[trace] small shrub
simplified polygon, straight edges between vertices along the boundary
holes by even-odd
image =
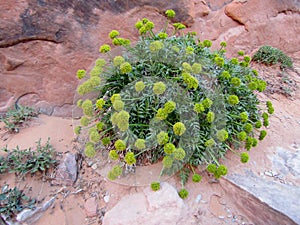
[[[77,105],[82,108],[81,128],[76,127],[76,131],[85,129],[90,134],[91,130],[98,137],[88,144],[96,151],[109,151],[108,160],[113,161],[125,169],[161,160],[162,164],[162,171],[156,182],[151,185],[152,189],[157,189],[161,175],[171,175],[179,172],[183,187],[187,181],[192,168],[202,164],[209,164],[208,171],[213,173],[217,179],[227,174],[227,167],[219,164],[219,159],[223,157],[228,150],[232,150],[230,146],[244,147],[248,150],[257,145],[257,136],[261,141],[265,133],[260,134],[260,127],[254,125],[263,122],[264,126],[269,126],[268,113],[265,107],[261,105],[255,93],[264,91],[266,87],[266,82],[258,78],[258,72],[249,67],[251,58],[240,51],[237,58],[228,59],[225,55],[227,43],[222,42],[218,50],[211,50],[212,42],[208,40],[201,40],[195,36],[195,32],[183,33],[185,26],[180,23],[173,24],[173,31],[168,33],[167,29],[170,22],[169,18],[174,16],[173,11],[167,11],[167,25],[158,32],[154,33],[154,23],[145,18],[139,21],[135,25],[140,35],[139,39],[135,45],[131,45],[129,40],[119,37],[120,33],[115,31],[111,32],[112,45],[123,45],[123,54],[114,56],[107,44],[100,48],[100,52],[105,53],[106,61],[102,58],[97,59],[91,71],[82,78],[77,90],[78,94],[84,98],[86,93],[95,92],[97,97],[86,100],[88,107],[82,104],[83,100],[79,100]],[[100,140],[109,139],[116,149],[107,148]],[[107,175],[113,180],[118,177],[110,171]],[[193,181],[197,182],[202,179],[198,175],[194,175]],[[180,193],[183,198],[188,195],[184,188]],[[100,130],[96,128],[99,123],[103,124]]]
[[[280,67],[281,69],[290,68],[293,66],[293,63],[290,57],[289,57],[280,50],[271,46],[261,46],[258,51],[254,54],[253,59],[255,61],[268,65],[274,65],[280,63]]]
[[[6,157],[1,157],[0,172],[2,173],[7,172],[14,172],[20,175],[24,175],[28,173],[32,174],[40,171],[44,172],[52,166],[54,166],[57,162],[54,148],[51,146],[49,138],[47,142],[43,147],[41,144],[41,140],[38,141],[35,149],[27,148],[29,149],[20,150],[18,146],[12,150],[7,149],[7,147],[3,148],[2,150],[8,153]]]
[[[0,214],[5,215],[6,219],[10,219],[18,213],[22,211],[24,208],[33,209],[36,202],[34,199],[32,199],[24,194],[23,191],[15,187],[12,189],[7,185],[6,185],[2,187],[2,190],[0,196]]]
[[[23,123],[33,117],[37,116],[37,112],[32,108],[25,106],[19,105],[14,108],[9,109],[3,119],[2,117],[0,120],[4,122],[6,126],[5,127],[11,132],[19,132],[19,130],[22,124]]]

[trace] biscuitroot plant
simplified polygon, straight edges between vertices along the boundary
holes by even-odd
[[[126,174],[134,167],[162,161],[162,169],[159,177],[155,178],[151,184],[153,190],[159,190],[162,176],[166,175],[179,174],[182,185],[179,195],[183,198],[187,197],[188,193],[184,186],[191,173],[193,182],[200,182],[201,176],[195,172],[197,166],[201,164],[207,165],[207,171],[219,178],[227,173],[227,167],[218,162],[229,149],[239,157],[242,163],[246,163],[249,159],[248,151],[267,135],[263,128],[269,125],[268,117],[274,110],[271,102],[262,103],[258,99],[255,93],[264,91],[266,87],[266,82],[258,78],[258,72],[249,67],[251,58],[240,51],[237,57],[229,59],[225,57],[226,47],[226,42],[221,42],[218,50],[211,50],[212,42],[208,40],[201,40],[196,37],[196,32],[184,32],[185,26],[180,23],[170,23],[175,14],[174,10],[166,10],[167,25],[157,32],[154,23],[145,18],[137,22],[135,26],[139,34],[139,40],[133,45],[129,40],[121,37],[119,32],[114,30],[109,33],[112,43],[103,45],[98,49],[104,56],[97,59],[91,70],[78,70],[77,75],[81,82],[77,89],[80,98],[76,103],[82,110],[84,115],[80,118],[80,125],[76,126],[75,133],[79,135],[86,135],[84,150],[86,157],[92,158],[107,153],[107,160],[111,163],[111,168],[107,175],[109,179],[114,180]],[[112,46],[120,46],[121,54],[116,55]],[[91,91],[95,94],[96,98],[91,98]],[[236,150],[242,148],[246,151]]]

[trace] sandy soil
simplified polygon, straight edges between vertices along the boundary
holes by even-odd
[[[127,185],[110,182],[104,177],[100,175],[83,160],[77,181],[73,187],[52,186],[50,182],[53,177],[51,171],[44,177],[40,174],[33,176],[27,176],[20,180],[13,174],[0,175],[0,185],[7,184],[24,189],[26,194],[35,197],[41,204],[56,194],[57,198],[52,208],[46,211],[43,216],[36,224],[63,225],[101,224],[101,220],[106,211],[113,207],[124,195],[141,191],[145,187],[141,186]],[[223,162],[229,169],[229,173],[237,172],[241,173],[248,169],[263,177],[265,171],[271,171],[275,169],[271,159],[276,155],[276,147],[283,147],[293,152],[300,148],[300,91],[295,87],[300,85],[300,77],[298,72],[291,72],[286,75],[293,85],[294,90],[288,97],[278,94],[259,95],[262,100],[270,99],[273,103],[276,114],[270,118],[270,125],[267,138],[250,152],[250,162],[244,166],[239,162],[239,158],[229,152]],[[232,200],[224,191],[220,183],[213,183],[211,178],[203,171],[203,180],[199,185],[189,181],[186,187],[190,192],[189,196],[185,201],[189,209],[190,215],[183,215],[188,217],[192,216],[201,224],[252,224],[240,211]],[[73,131],[73,119],[51,117],[40,115],[26,124],[17,134],[9,134],[4,128],[4,124],[0,125],[0,147],[14,148],[18,145],[21,149],[35,146],[35,142],[40,139],[45,143],[50,136],[50,142],[61,155],[67,152],[77,153],[78,147]],[[86,216],[84,205],[85,200],[91,197],[96,197],[98,201],[98,216],[90,218]],[[257,66],[270,83],[274,82],[274,86],[278,85],[278,79],[274,78],[274,73],[279,71],[276,69]],[[281,182],[287,182],[300,187],[300,179],[288,173],[281,180],[273,177],[267,178]],[[179,188],[180,186],[177,177],[172,177],[167,181]],[[104,196],[109,196],[109,201],[104,201]],[[146,169],[140,173],[147,173]]]

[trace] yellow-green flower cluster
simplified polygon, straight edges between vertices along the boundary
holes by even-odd
[[[102,144],[102,145],[107,146],[105,145],[109,145],[111,140],[110,141],[110,137],[105,137],[101,140]]]
[[[218,130],[216,134],[217,137],[219,141],[223,142],[228,139],[228,132],[224,129],[220,129],[222,130]]]
[[[182,148],[176,148],[173,152],[174,158],[177,160],[183,160],[186,154],[185,150]]]
[[[249,156],[247,152],[242,152],[240,156],[240,161],[243,163],[247,163],[249,160]]]
[[[173,127],[174,134],[180,136],[184,134],[186,130],[186,129],[185,125],[181,122],[178,122],[174,124]]]
[[[83,110],[83,112],[85,115],[90,117],[93,116],[93,104],[91,100],[87,99],[82,103],[82,105],[81,106]]]
[[[100,85],[100,78],[98,77],[91,77],[90,79],[84,82],[80,85],[78,86],[77,91],[79,95],[83,95],[93,90],[96,86]]]
[[[113,103],[113,107],[116,111],[120,111],[124,109],[124,107],[125,103],[123,101],[119,100],[115,100]]]
[[[110,159],[114,161],[119,159],[119,156],[116,150],[110,150],[108,156]]]
[[[202,44],[203,44],[204,47],[210,48],[212,45],[212,41],[208,40],[204,40]]]
[[[257,80],[257,90],[261,92],[262,92],[266,89],[267,83],[265,81],[261,80]]]
[[[87,126],[88,125],[90,121],[88,117],[84,116],[82,116],[80,120],[80,124],[83,126]]]
[[[105,53],[110,51],[111,49],[111,47],[109,45],[105,44],[101,46],[99,50],[101,53]]]
[[[217,169],[215,173],[214,174],[216,178],[220,178],[221,176],[225,176],[227,173],[227,167],[224,165],[220,165]]]
[[[153,91],[156,95],[160,95],[164,93],[166,89],[166,85],[162,82],[161,81],[159,82],[154,83],[153,90]]]
[[[204,112],[205,110],[205,109],[202,103],[195,103],[194,107],[194,111],[198,113]]]
[[[187,46],[185,50],[186,55],[192,55],[194,52],[194,48],[190,46]]]
[[[168,38],[168,34],[164,32],[161,32],[156,35],[161,39],[165,39]]]
[[[160,188],[160,183],[158,182],[152,182],[151,185],[150,184],[152,190],[155,191],[159,190]]]
[[[168,18],[174,18],[176,14],[174,10],[166,10],[166,12],[165,13]]]
[[[76,126],[74,130],[74,132],[77,136],[78,135],[81,133],[81,127],[80,126]]]
[[[240,131],[242,132],[239,132],[237,136],[240,141],[245,141],[247,137],[247,133],[244,131]]]
[[[253,144],[253,138],[249,136],[246,138],[245,147],[248,151],[252,148]]]
[[[182,65],[182,71],[184,72],[191,73],[193,71],[192,67],[189,63],[185,62],[183,62]]]
[[[111,120],[111,121],[113,125],[117,125],[120,130],[122,131],[126,131],[128,129],[129,125],[129,113],[124,110],[121,110],[118,114],[118,112],[113,113],[110,120]]]
[[[268,111],[269,114],[273,114],[274,112],[274,108],[271,102],[272,101],[267,101],[266,103]]]
[[[179,196],[183,199],[187,198],[189,193],[188,192],[187,190],[183,188],[184,189],[181,189],[178,193]]]
[[[145,141],[144,139],[137,139],[135,142],[134,147],[135,145],[136,149],[141,150],[146,148]]]
[[[265,111],[262,115],[263,119],[263,124],[266,128],[269,124],[269,116]]]
[[[121,56],[118,56],[114,57],[113,61],[113,65],[116,67],[120,66],[121,64],[125,62],[125,59]]]
[[[169,156],[168,155],[164,157],[162,162],[164,167],[167,168],[171,168],[173,164],[173,159]]]
[[[244,130],[246,133],[250,133],[253,129],[253,127],[251,123],[247,123],[246,125],[245,123]]]
[[[185,72],[184,73],[183,71],[182,76],[184,82],[188,87],[189,88],[191,89],[192,88],[196,90],[198,87],[199,83],[197,79],[189,73]]]
[[[192,66],[192,72],[195,74],[197,74],[201,72],[202,70],[202,65],[199,63],[194,63]]]
[[[135,83],[135,88],[136,92],[142,92],[140,91],[144,90],[145,86],[145,83],[142,81],[139,81]]]
[[[173,112],[176,108],[176,103],[172,101],[169,101],[164,104],[164,108],[165,112],[169,114],[169,113]]]
[[[90,72],[89,75],[90,73],[90,77],[98,77],[103,71],[102,67],[98,66],[94,66]]]
[[[251,83],[248,83],[248,88],[253,91],[254,90],[256,90],[258,86],[257,87],[257,82],[253,81],[249,82]]]
[[[228,44],[224,41],[223,40],[220,44],[220,46],[225,48],[227,45]]]
[[[106,65],[106,60],[102,58],[98,58],[95,62],[95,64],[97,67],[101,67],[101,68]]]
[[[169,138],[168,133],[167,133],[163,131],[161,131],[157,136],[157,141],[159,145],[165,145],[169,140]]]
[[[114,144],[115,147],[117,151],[122,151],[126,149],[126,143],[122,140],[118,139],[120,140],[117,140]]]
[[[113,39],[117,37],[118,35],[119,37],[119,32],[116,30],[112,30],[109,34],[109,38]]]
[[[85,77],[86,73],[86,71],[81,69],[77,71],[77,78],[79,79],[83,79],[81,78]]]
[[[224,64],[224,58],[220,57],[221,56],[216,56],[214,59],[215,64],[220,67],[222,67]]]
[[[211,173],[215,173],[217,169],[217,166],[214,164],[209,164],[206,169],[207,169],[207,171]]]
[[[238,53],[239,56],[244,56],[244,54],[245,54],[243,50],[239,50]]]
[[[90,141],[95,143],[99,142],[100,138],[100,134],[98,132],[97,128],[94,127],[90,129],[89,132],[89,137]]]
[[[228,99],[227,99],[229,103],[229,104],[234,105],[238,104],[239,103],[239,99],[238,96],[234,95],[232,95],[228,96]]]
[[[241,85],[241,81],[240,78],[234,77],[233,77],[230,82],[231,84],[237,87]]]
[[[104,105],[105,105],[106,102],[105,101],[103,98],[101,98],[96,101],[96,105],[97,109],[102,110]]]
[[[112,170],[108,172],[108,177],[110,180],[114,180],[122,174],[122,169],[119,165],[115,165],[112,169]]]
[[[155,41],[151,43],[150,42],[149,48],[151,52],[157,52],[163,48],[164,46],[164,44],[160,41]]]
[[[198,174],[193,174],[192,179],[193,182],[197,183],[201,181],[202,180],[202,176]]]
[[[91,86],[94,87],[98,87],[96,86],[100,85],[100,80],[101,82],[100,77],[92,77],[87,81],[89,81]]]
[[[239,115],[239,117],[242,123],[244,123],[248,121],[248,113],[246,112],[241,112]]]
[[[154,28],[154,23],[150,21],[146,18],[145,18],[141,20],[136,23],[135,26],[139,31],[140,34],[146,34],[146,33]]]
[[[129,165],[135,164],[136,162],[136,160],[133,152],[127,152],[124,158],[125,162]]]
[[[232,58],[230,61],[232,64],[237,65],[239,64],[239,62],[237,58]]]
[[[202,102],[203,107],[206,109],[208,109],[212,106],[213,102],[210,98],[205,98]]]
[[[112,41],[112,44],[116,46],[127,46],[125,45],[129,46],[131,43],[132,42],[128,39],[123,38],[119,37],[116,37],[118,38],[114,38]]]
[[[223,71],[221,75],[219,76],[222,78],[226,80],[229,80],[231,77],[230,73],[227,71]]]
[[[173,28],[174,26],[175,30],[179,30],[187,28],[186,27],[184,24],[180,23],[173,23]]]
[[[164,145],[164,152],[167,154],[172,154],[174,152],[175,148],[174,144],[170,143],[168,143]]]
[[[259,119],[255,124],[255,128],[259,128],[258,129],[262,127],[262,123]]]
[[[155,118],[159,119],[160,120],[165,120],[168,116],[168,114],[165,109],[161,108],[159,108],[156,115],[155,114]]]
[[[218,167],[214,164],[209,164],[207,167],[207,171],[211,173],[213,173],[216,178],[221,178],[219,177],[223,176],[227,174],[227,167],[225,165],[221,165]]]
[[[113,94],[110,99],[113,104],[115,100],[121,100],[121,95],[119,94]]]
[[[86,156],[89,158],[93,158],[96,154],[95,148],[94,148],[93,144],[88,143],[85,148],[85,152],[84,150]]]
[[[212,139],[208,139],[205,143],[204,145],[207,147],[212,147],[216,144],[215,143],[214,139],[210,138]]]
[[[212,123],[214,121],[215,117],[215,113],[211,111],[209,111],[206,116],[206,120],[210,123]]]
[[[120,72],[123,74],[130,73],[132,71],[132,67],[130,63],[129,62],[125,62],[121,64],[120,67]]]
[[[81,106],[83,102],[83,100],[81,99],[79,99],[76,104],[77,104],[78,107],[82,107]]]
[[[263,140],[266,136],[267,135],[267,131],[266,130],[262,130],[260,131],[259,140]]]
[[[246,63],[250,63],[251,61],[251,57],[247,55],[245,57],[244,55],[244,60]]]

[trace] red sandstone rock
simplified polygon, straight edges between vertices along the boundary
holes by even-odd
[[[87,199],[84,206],[86,214],[88,217],[92,217],[97,216],[97,211],[98,205],[96,200],[94,197],[92,198]]]

